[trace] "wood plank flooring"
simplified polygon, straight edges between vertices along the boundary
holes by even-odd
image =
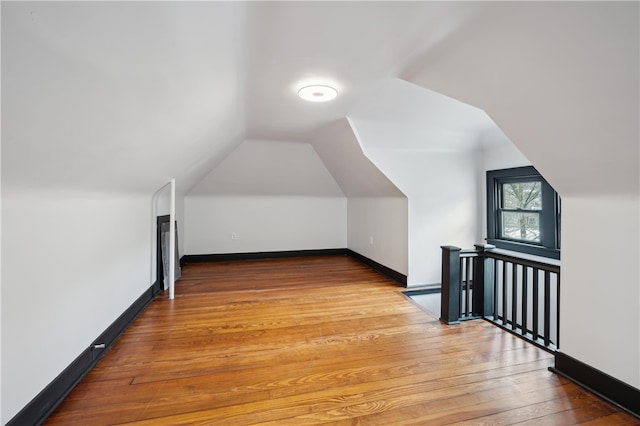
[[[190,264],[184,267],[182,279],[177,283],[175,301],[160,294],[48,420],[46,425],[284,425],[297,424],[362,425],[526,424],[531,425],[609,424],[640,425],[640,421],[546,369],[554,362],[552,356],[480,319],[448,327],[407,299],[397,285],[347,256]]]

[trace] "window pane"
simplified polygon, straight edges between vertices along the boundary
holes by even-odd
[[[531,182],[520,182],[504,183],[502,186],[502,208],[507,209],[538,210],[542,210],[542,201],[541,182],[537,181],[533,181]]]
[[[501,223],[502,227],[501,232],[501,238],[506,238],[530,242],[540,242],[540,214],[536,212],[519,212],[501,211]]]

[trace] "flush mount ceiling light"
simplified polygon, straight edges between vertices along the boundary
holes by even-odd
[[[304,100],[314,102],[322,102],[329,101],[335,98],[338,93],[336,89],[332,87],[324,85],[310,85],[300,88],[297,94]]]

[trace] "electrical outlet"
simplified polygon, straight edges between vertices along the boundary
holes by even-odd
[[[234,232],[232,232],[231,235],[231,239],[233,240],[237,240],[237,234]]]
[[[370,245],[373,245],[374,244],[374,240],[373,236],[370,236]]]

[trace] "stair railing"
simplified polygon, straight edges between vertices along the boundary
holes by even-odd
[[[441,320],[449,325],[472,319],[483,318],[506,330],[548,350],[555,351],[559,346],[560,265],[515,256],[495,251],[495,245],[482,244],[469,251],[453,246],[442,246],[442,273]]]

